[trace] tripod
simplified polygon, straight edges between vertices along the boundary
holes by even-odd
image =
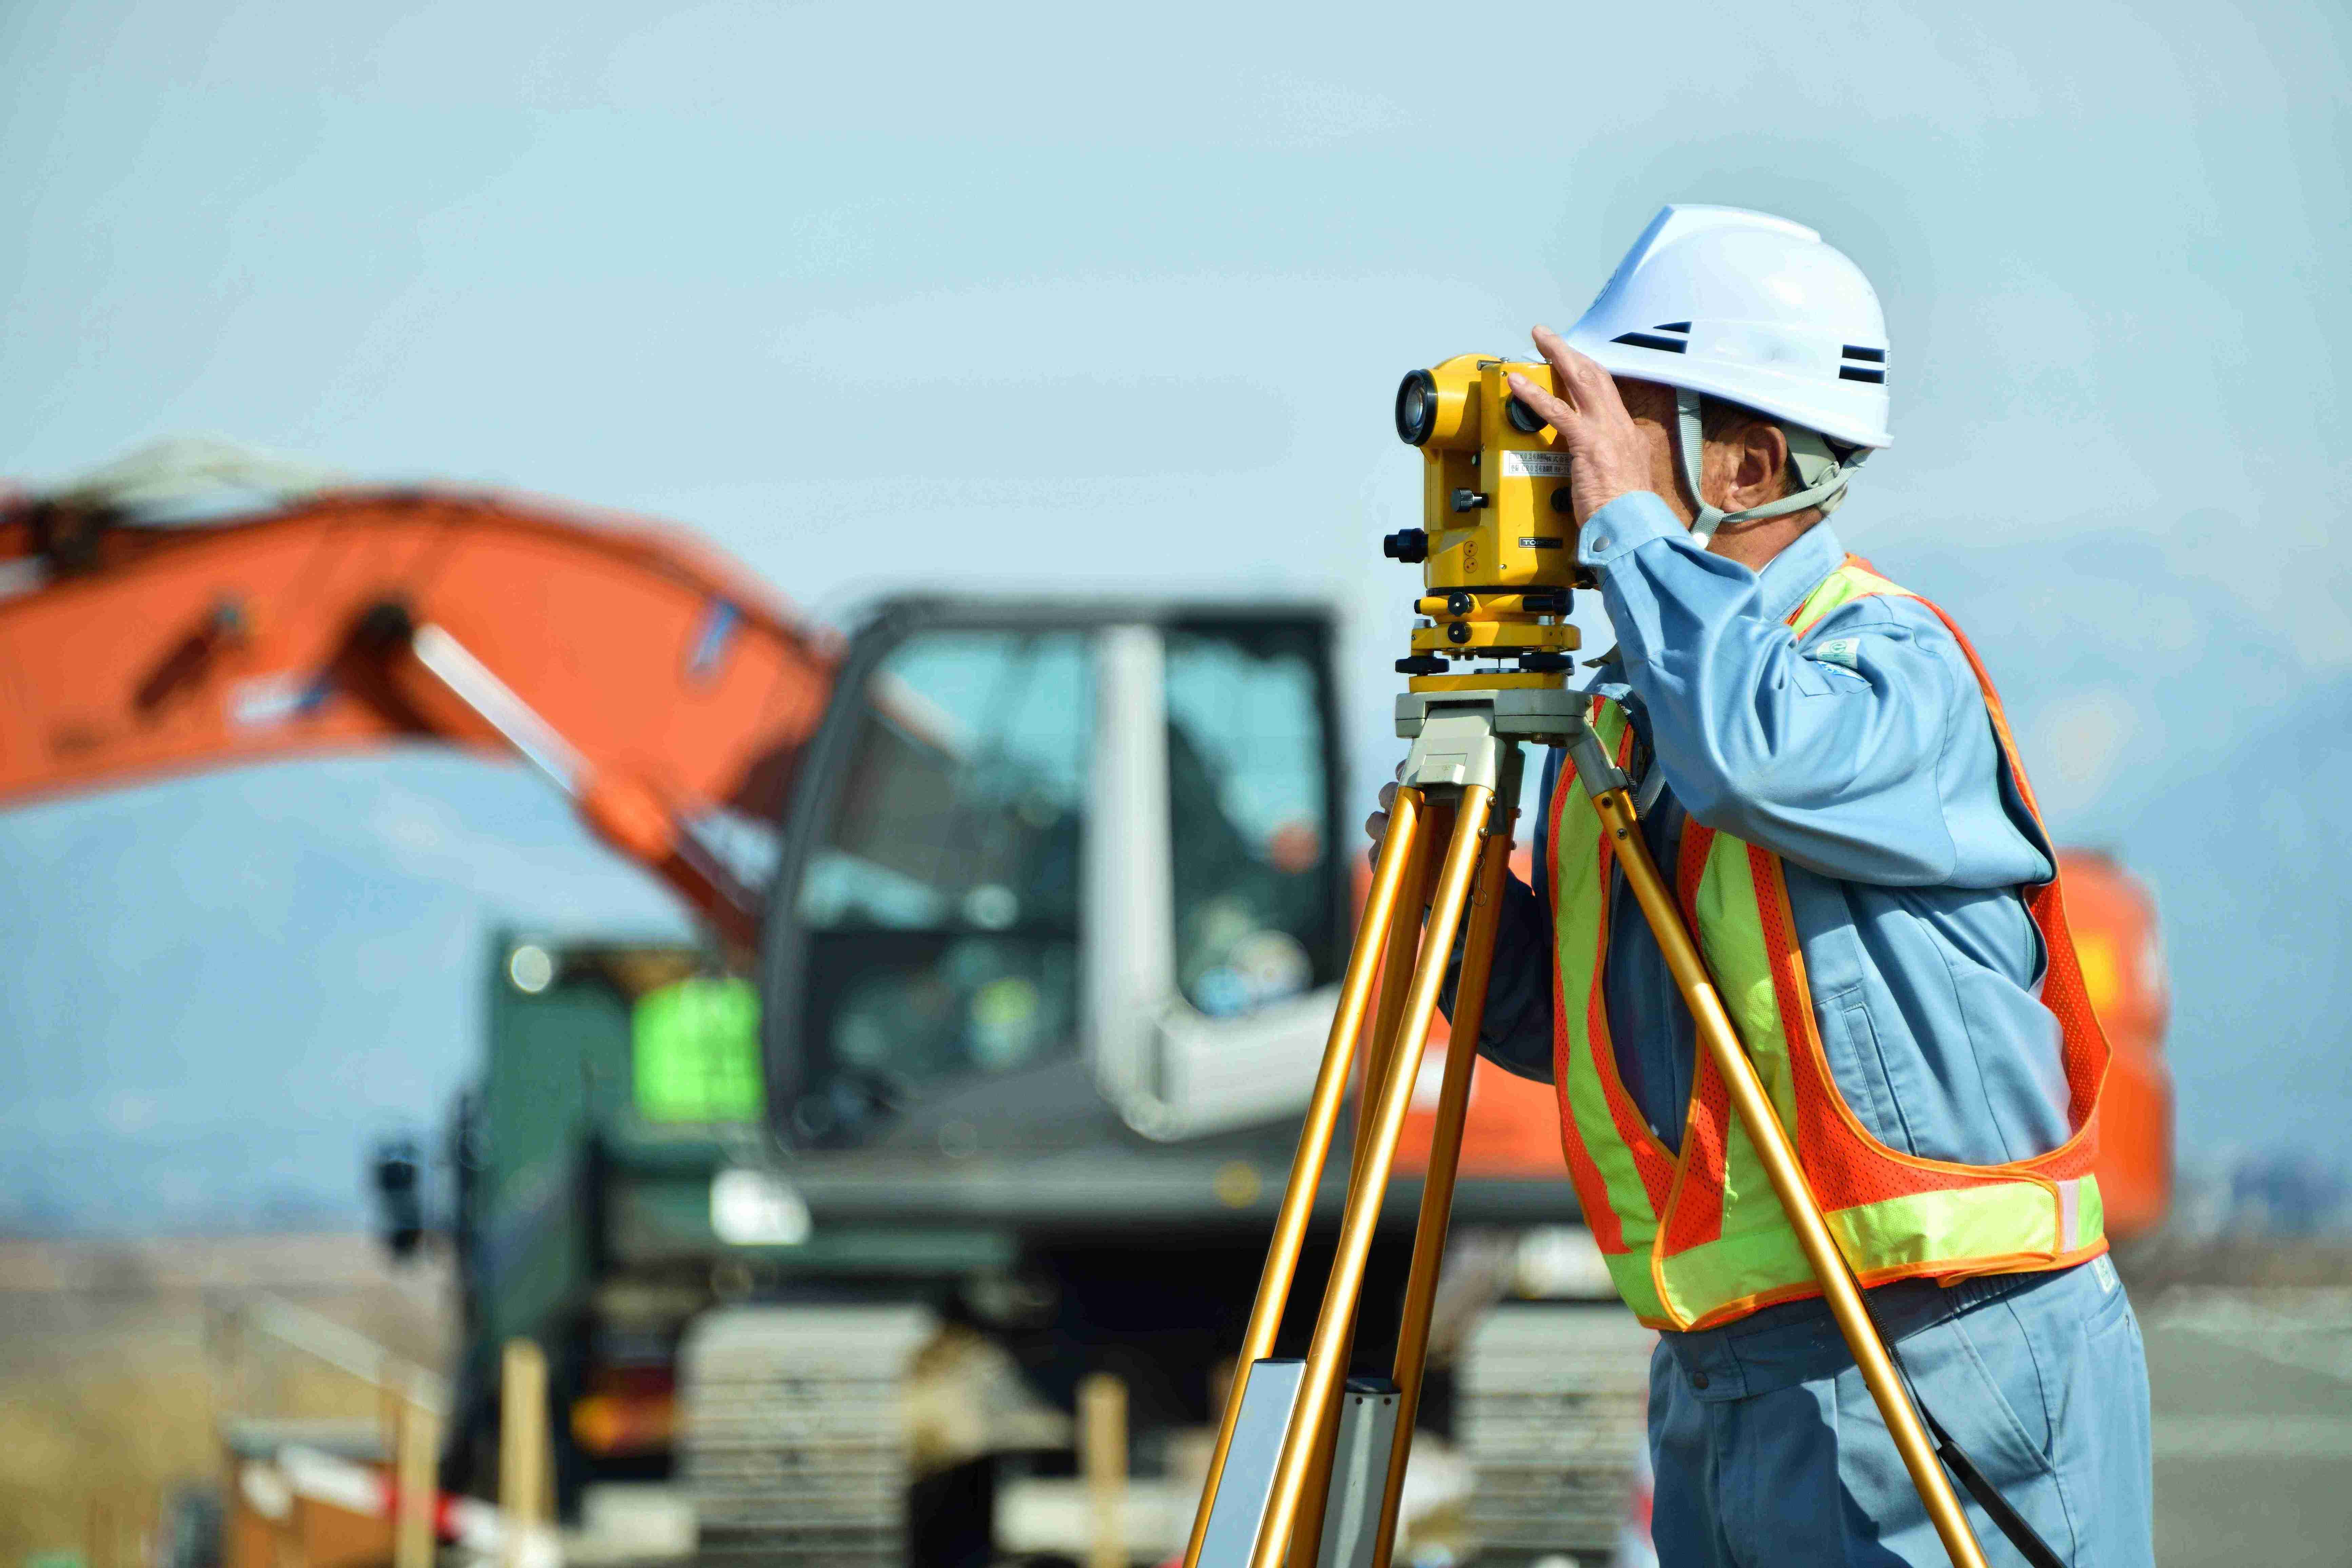
[[[1588,725],[1580,694],[1504,675],[1496,685],[1401,695],[1398,730],[1412,739],[1283,1201],[1184,1562],[1194,1568],[1388,1568],[1416,1410],[1520,787],[1520,740],[1566,748],[1695,1021],[1698,1041],[1717,1069],[1955,1568],[1983,1568],[1984,1559],[1938,1459],[1938,1450],[2011,1539],[2013,1514],[1938,1428],[1934,1444],[1800,1169],[1796,1155],[1638,829],[1631,786]],[[1466,924],[1456,1002],[1391,1379],[1348,1378],[1355,1316],[1377,1219],[1450,956]],[[1269,1360],[1382,962],[1386,966],[1337,1254],[1305,1362]]]

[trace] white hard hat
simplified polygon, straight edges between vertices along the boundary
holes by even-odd
[[[1784,423],[1804,488],[1796,496],[1733,516],[1741,521],[1836,503],[1861,453],[1840,458],[1828,443],[1865,449],[1887,447],[1887,339],[1878,298],[1855,263],[1802,225],[1760,213],[1721,206],[1671,205],[1659,211],[1566,340],[1614,374],[1670,385],[1679,392],[1682,466],[1696,497],[1701,394],[1731,400]],[[1705,503],[1696,531],[1705,538],[1724,516]]]

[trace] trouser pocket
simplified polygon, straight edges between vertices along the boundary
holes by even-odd
[[[2015,1318],[1996,1300],[1970,1312],[1933,1323],[1904,1339],[1899,1349],[1919,1397],[1995,1489],[2069,1565],[2084,1565],[2071,1510],[2052,1456],[2053,1434],[2033,1350]],[[1926,1511],[1897,1458],[1893,1478],[1885,1477],[1858,1444],[1853,1457],[1840,1456],[1851,1488],[1858,1482],[1888,1489],[1879,1516],[1888,1529],[1882,1540],[1914,1562],[1943,1562]],[[2021,1563],[2024,1561],[1979,1507],[1954,1484],[1990,1564]],[[1857,1371],[1840,1376],[1841,1422],[1877,1424],[1876,1409]]]

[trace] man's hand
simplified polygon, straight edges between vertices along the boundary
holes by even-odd
[[[1653,443],[1630,415],[1609,372],[1574,350],[1548,327],[1538,326],[1532,332],[1533,342],[1552,368],[1562,396],[1549,395],[1515,372],[1507,378],[1513,393],[1557,432],[1570,457],[1570,480],[1574,519],[1580,529],[1591,513],[1623,494],[1653,488]]]

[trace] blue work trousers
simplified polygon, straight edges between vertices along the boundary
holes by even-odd
[[[1948,1561],[1860,1374],[1821,1301],[1771,1307],[1720,1330],[1662,1336],[1652,1363],[1649,1435],[1655,1479],[1652,1527],[1661,1568],[1944,1565]],[[2141,1331],[2111,1263],[2105,1258],[2060,1272],[1989,1277],[1947,1288],[1910,1281],[1870,1292],[1882,1333],[1895,1342],[1924,1403],[2070,1568],[2147,1568],[2153,1563],[2150,1406]],[[1964,1492],[1959,1494],[1991,1565],[2024,1561]]]

